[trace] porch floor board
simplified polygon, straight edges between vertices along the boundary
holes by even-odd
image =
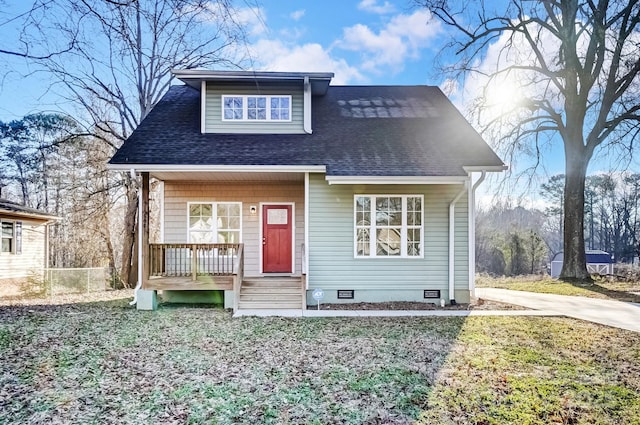
[[[152,277],[147,280],[143,286],[143,289],[152,290],[233,290],[233,276],[198,276],[198,280],[194,281],[191,277]]]

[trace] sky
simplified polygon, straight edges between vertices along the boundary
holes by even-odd
[[[252,16],[251,33],[256,60],[260,67],[277,70],[292,69],[326,71],[335,72],[334,84],[439,84],[441,79],[432,67],[433,56],[440,50],[442,43],[438,38],[442,35],[442,26],[437,20],[431,20],[427,10],[411,7],[408,1],[390,1],[372,0],[350,1],[292,1],[264,0],[258,16]]]
[[[427,10],[411,7],[411,0],[361,0],[347,1],[325,0],[249,0],[246,4],[259,4],[258,8],[245,7],[239,13],[239,19],[245,23],[249,32],[249,55],[256,69],[278,71],[327,71],[336,73],[332,84],[394,84],[411,85],[420,84],[439,85],[444,80],[433,66],[434,57],[442,46],[442,27],[436,20],[431,21]],[[0,74],[5,76],[0,82],[0,120],[14,119],[43,108],[57,108],[59,99],[47,92],[50,82],[47,75],[39,74],[24,76],[32,70],[20,59],[0,56]],[[14,40],[16,27],[4,23],[29,7],[30,1],[6,1],[10,7],[0,9],[0,39]],[[0,40],[0,48],[17,48],[17,46],[5,46]]]
[[[244,4],[256,4],[260,7],[243,7],[238,13],[238,19],[245,23],[248,30],[250,55],[254,69],[277,71],[327,71],[336,73],[331,84],[372,85],[439,85],[465,115],[479,88],[472,85],[462,88],[451,85],[435,63],[457,60],[454,56],[439,54],[451,36],[447,29],[424,9],[415,7],[410,0],[246,0]],[[29,74],[30,70],[22,61],[0,56],[0,99],[0,120],[9,121],[33,112],[65,109],[65,105],[47,88],[52,84],[46,74]],[[20,0],[5,1],[9,7],[0,8],[0,39],[10,39],[15,30],[8,21],[25,5]],[[541,180],[563,171],[563,153],[558,144],[545,153]],[[537,187],[528,187],[528,181],[511,178],[507,183],[507,192],[517,193],[533,199],[537,197]],[[522,158],[516,163],[510,158],[503,158],[516,174],[532,164],[529,159]],[[498,178],[485,185],[481,195],[489,199],[499,186]],[[610,168],[610,164],[594,162],[590,171]],[[508,86],[503,86],[502,95],[512,96]],[[485,60],[491,61],[491,54]],[[481,66],[492,66],[488,63]]]

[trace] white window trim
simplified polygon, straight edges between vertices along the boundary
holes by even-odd
[[[353,238],[354,249],[353,251],[354,259],[378,259],[382,258],[387,259],[424,259],[424,230],[425,226],[424,219],[424,212],[425,208],[424,199],[424,195],[420,194],[355,194],[353,200],[353,227],[354,231]],[[400,197],[402,201],[401,246],[401,255],[395,256],[377,256],[375,231],[377,227],[375,224],[375,197]],[[409,227],[407,224],[407,198],[412,197],[421,198],[421,207],[420,244],[419,243],[420,256],[411,256],[407,255],[407,231]],[[358,255],[358,227],[356,227],[357,207],[356,199],[359,197],[367,197],[371,198],[371,222],[369,226],[370,236],[369,255]]]
[[[186,221],[187,240],[189,244],[194,242],[191,242],[190,217],[190,213],[191,205],[199,205],[206,204],[211,205],[212,209],[212,226],[211,231],[217,240],[218,227],[217,229],[217,206],[220,204],[235,204],[240,206],[240,214],[239,243],[242,243],[243,239],[243,215],[242,202],[230,201],[217,201],[213,202],[209,201],[192,201],[187,202]],[[217,242],[211,242],[214,243],[219,243]]]
[[[268,122],[281,123],[292,122],[292,95],[260,95],[256,94],[248,95],[240,95],[226,94],[221,96],[221,115],[222,121],[229,122]],[[267,109],[266,119],[248,119],[248,97],[262,97],[266,98],[267,105],[266,109]],[[270,104],[272,98],[288,98],[289,102],[289,119],[286,120],[282,119],[271,119],[271,111]],[[243,102],[242,106],[243,112],[243,119],[226,119],[224,114],[225,108],[225,98],[235,98],[237,97],[242,98]]]
[[[22,220],[16,220],[0,219],[0,255],[21,255],[23,252],[23,230],[24,228]],[[11,250],[6,252],[2,251],[1,246],[2,241],[4,238],[1,233],[2,227],[2,223],[10,223],[12,227],[11,246]]]
[[[2,219],[0,222],[0,255],[6,255],[15,254],[16,248],[16,223],[14,220],[10,220]],[[2,242],[5,238],[2,233],[2,226],[5,222],[11,224],[12,231],[11,242],[11,251],[2,251]]]

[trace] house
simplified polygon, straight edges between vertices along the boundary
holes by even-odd
[[[47,225],[57,218],[56,217],[33,208],[26,207],[11,201],[0,199],[0,219],[1,233],[0,266],[0,293],[9,292],[9,288],[19,288],[19,285],[26,282],[29,277],[42,275],[43,269],[47,266],[48,250],[48,238]]]
[[[592,274],[607,275],[612,275],[614,272],[614,264],[615,262],[611,254],[601,250],[585,250],[587,271]],[[554,255],[551,261],[549,270],[551,277],[555,278],[559,277],[563,266],[563,250]]]
[[[305,308],[312,300],[313,289],[323,289],[325,303],[390,301],[469,302],[474,290],[474,193],[487,172],[503,171],[505,165],[436,86],[331,86],[332,73],[177,70],[173,74],[186,85],[173,86],[110,160],[109,169],[131,172],[141,179],[141,264],[137,296],[138,308],[154,308],[157,290],[172,300],[210,299],[221,294],[228,308]],[[149,178],[162,181],[160,242],[148,244]]]

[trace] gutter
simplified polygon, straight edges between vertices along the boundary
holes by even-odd
[[[138,230],[137,232],[138,236],[137,240],[138,246],[138,254],[137,283],[134,289],[134,294],[133,299],[128,305],[136,305],[138,292],[141,288],[143,280],[143,269],[142,265],[144,261],[142,257],[143,256],[142,243],[142,233],[140,227],[142,220],[142,191],[138,186]],[[137,181],[135,170],[132,168],[130,171],[132,180]]]
[[[454,290],[455,292],[455,205],[467,190],[468,183],[465,182],[464,186],[451,202],[449,205],[449,254],[448,263],[449,267],[448,274],[448,294],[449,302],[452,306],[456,304]]]

